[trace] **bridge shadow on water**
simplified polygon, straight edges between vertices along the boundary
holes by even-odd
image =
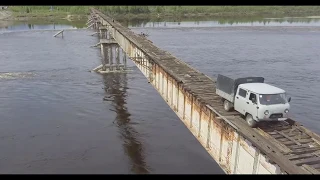
[[[109,101],[114,108],[109,110],[116,112],[116,117],[113,123],[116,124],[119,129],[119,132],[123,141],[123,146],[125,154],[126,154],[131,162],[131,172],[138,174],[146,174],[150,173],[150,168],[146,165],[144,148],[142,143],[139,139],[139,133],[135,130],[130,121],[131,116],[126,105],[127,104],[126,100],[128,95],[127,92],[128,87],[127,86],[128,81],[126,73],[108,73],[103,75],[104,86],[105,92],[105,96],[104,101]]]

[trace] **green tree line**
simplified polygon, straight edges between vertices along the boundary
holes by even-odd
[[[53,12],[66,12],[76,14],[82,14],[89,13],[90,8],[93,7],[99,9],[105,13],[112,14],[193,14],[197,13],[226,14],[276,14],[304,13],[320,13],[320,6],[53,6]],[[14,12],[27,13],[40,13],[50,11],[50,6],[13,6],[9,8]]]

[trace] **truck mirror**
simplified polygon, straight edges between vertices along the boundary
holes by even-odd
[[[289,97],[288,100],[289,103],[291,101],[291,97]]]

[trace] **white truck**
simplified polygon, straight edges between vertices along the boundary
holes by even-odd
[[[230,111],[233,109],[238,112],[244,116],[246,121],[250,127],[256,127],[258,122],[263,121],[282,121],[287,119],[290,106],[291,97],[287,99],[285,91],[281,89],[265,83],[263,77],[249,77],[233,79],[219,74],[217,79],[216,86],[216,94],[221,96],[224,104],[224,108],[226,111]]]

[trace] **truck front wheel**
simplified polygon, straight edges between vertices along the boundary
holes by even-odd
[[[246,121],[250,127],[255,128],[257,125],[257,123],[253,118],[251,114],[247,114],[246,117]]]
[[[231,105],[229,101],[228,100],[224,100],[224,109],[229,112],[231,109]]]

